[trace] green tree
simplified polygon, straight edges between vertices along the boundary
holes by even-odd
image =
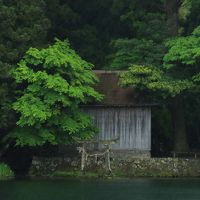
[[[56,40],[55,44],[45,49],[39,50],[35,48],[30,48],[26,53],[23,59],[18,63],[18,67],[13,72],[16,82],[19,86],[21,92],[20,93],[13,105],[13,109],[19,114],[19,118],[17,122],[17,128],[8,135],[8,138],[13,138],[16,142],[16,144],[22,146],[26,145],[33,146],[49,143],[54,145],[63,143],[64,144],[72,142],[78,139],[86,139],[92,137],[96,129],[91,124],[90,118],[79,108],[80,104],[84,104],[92,101],[101,99],[101,95],[94,90],[92,86],[97,80],[95,74],[91,71],[92,65],[81,59],[70,47],[68,41],[61,42],[63,41]]]
[[[166,1],[143,2],[137,13],[137,9],[134,9],[137,1],[132,1],[132,6],[124,7],[126,10],[130,9],[130,15],[125,14],[122,19],[130,19],[126,21],[130,27],[128,32],[131,32],[131,27],[135,27],[134,23],[141,25],[132,32],[132,36],[127,39],[122,39],[114,41],[114,53],[112,57],[111,67],[116,68],[126,68],[131,64],[138,65],[151,66],[143,69],[138,69],[136,65],[131,69],[140,74],[141,72],[141,77],[149,76],[153,79],[158,78],[159,84],[154,83],[147,84],[148,80],[143,79],[143,88],[156,91],[163,91],[162,95],[169,96],[174,96],[172,104],[173,105],[172,112],[175,133],[175,140],[177,145],[174,149],[179,150],[188,149],[186,134],[184,115],[184,107],[182,93],[181,91],[189,88],[192,84],[190,80],[187,80],[187,77],[177,77],[180,76],[179,71],[174,69],[169,71],[163,68],[163,58],[168,49],[170,49],[170,41],[166,47],[165,45],[166,41],[170,39],[184,34],[187,30],[186,23],[191,13],[192,5],[192,0],[164,0]],[[138,13],[147,13],[147,17],[145,21],[146,15],[141,15]],[[140,16],[138,21],[136,16]],[[120,2],[120,0],[116,0],[116,2]],[[123,2],[119,6],[124,5]],[[150,19],[151,23],[147,23]],[[148,5],[146,8],[144,4]],[[146,12],[140,12],[141,10]],[[157,23],[157,29],[155,29]],[[162,102],[166,104],[166,101]]]
[[[110,56],[110,67],[114,69],[124,69],[131,64],[146,65],[154,65],[158,66],[162,64],[162,59],[165,52],[164,40],[168,37],[165,18],[166,16],[164,10],[164,4],[162,0],[150,1],[140,0],[133,0],[135,1],[127,0],[124,1],[120,0],[113,0],[113,13],[119,16],[119,20],[123,25],[124,33],[117,39],[113,38],[111,45],[112,52]]]
[[[199,67],[200,57],[200,27],[197,27],[190,36],[180,37],[169,41],[167,44],[168,51],[164,57],[164,62],[163,67],[159,69],[155,67],[149,66],[133,66],[129,68],[129,71],[124,73],[121,77],[121,83],[122,85],[135,87],[139,89],[146,90],[154,91],[162,96],[167,97],[174,97],[175,101],[174,102],[174,110],[176,114],[178,119],[180,119],[176,125],[182,127],[182,129],[179,128],[175,136],[175,150],[180,151],[187,149],[187,140],[184,134],[184,128],[185,124],[182,124],[184,116],[184,111],[178,104],[183,104],[185,96],[189,93],[192,94],[199,93],[200,71]]]
[[[113,53],[109,56],[110,61],[111,59],[111,64],[108,68],[115,69],[125,69],[133,63],[139,65],[144,65],[153,64],[157,66],[161,65],[162,62],[161,62],[164,55],[164,51],[165,49],[163,43],[159,44],[156,43],[152,40],[144,39],[146,38],[140,39],[134,38],[132,39],[118,39],[112,42],[111,44],[113,49]]]

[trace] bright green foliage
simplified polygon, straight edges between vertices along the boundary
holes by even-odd
[[[193,87],[194,91],[199,88],[200,76],[200,70],[199,66],[200,58],[200,27],[197,27],[192,33],[190,36],[183,37],[179,37],[167,43],[167,45],[169,49],[168,53],[165,55],[164,60],[164,67],[167,71],[173,78],[180,79],[186,79],[192,82],[195,87]]]
[[[1,163],[0,164],[0,180],[4,179],[2,180],[9,178],[13,178],[14,177],[14,173],[7,164]]]
[[[175,80],[171,78],[171,77],[167,75],[161,70],[155,67],[149,66],[144,66],[132,65],[127,72],[125,72],[121,75],[121,79],[120,84],[124,86],[131,86],[135,88],[137,88],[141,90],[150,90],[156,92],[158,91],[164,97],[170,96],[174,96],[181,93],[182,92],[191,88],[194,86],[192,82],[188,80]]]
[[[92,86],[97,80],[91,69],[92,69],[92,65],[81,59],[70,47],[68,41],[64,41],[56,40],[55,44],[45,49],[39,50],[35,48],[30,48],[26,53],[23,59],[18,64],[18,66],[13,73],[17,83],[20,84],[21,94],[13,105],[13,109],[19,114],[19,119],[17,123],[18,127],[8,136],[15,139],[17,145],[27,145],[31,146],[42,145],[47,142],[54,145],[62,143],[66,144],[77,139],[86,139],[91,137],[95,133],[95,128],[91,126],[91,119],[79,109],[79,105],[87,103],[94,100],[101,100],[101,95],[96,92],[92,87]]]
[[[190,36],[183,37],[179,37],[175,39],[168,42],[167,46],[169,49],[168,53],[165,55],[164,60],[164,67],[167,69],[179,70],[179,75],[180,73],[183,75],[185,74],[186,76],[196,74],[198,71],[198,65],[200,58],[200,27],[197,27],[192,33]]]
[[[150,1],[146,0],[67,0],[0,0],[0,98],[0,139],[10,131],[15,126],[16,118],[11,109],[11,103],[16,95],[16,86],[11,76],[11,71],[30,47],[42,48],[52,42],[55,37],[63,39],[68,38],[73,48],[85,59],[93,63],[96,69],[104,68],[109,69],[127,69],[131,66],[132,71],[129,78],[133,77],[135,81],[123,78],[127,85],[132,85],[154,91],[165,96],[175,95],[187,90],[197,92],[200,78],[199,71],[199,32],[197,28],[191,36],[193,29],[199,26],[200,16],[200,0],[180,0],[178,5],[174,9],[170,6],[173,1],[159,0]],[[24,88],[28,85],[30,92],[22,98],[23,102],[31,101],[39,105],[35,108],[40,108],[40,115],[36,111],[38,120],[43,120],[51,118],[51,112],[48,105],[43,106],[33,92],[41,91],[41,85],[36,85],[30,86],[27,80],[23,81],[18,78],[21,82],[19,88]],[[37,78],[42,82],[46,81],[48,86],[53,88],[57,88],[56,92],[49,94],[48,99],[52,101],[52,105],[54,105],[54,99],[60,89],[65,90],[57,84],[63,82],[58,75],[55,82],[55,76],[50,77],[54,72],[43,70],[37,74]],[[169,38],[168,30],[179,28],[178,34],[184,36],[169,41],[166,47],[164,44]],[[174,12],[173,20],[178,16],[178,28],[167,21],[171,18],[166,15],[167,8]],[[82,90],[78,94],[77,90],[72,90],[69,94],[80,97]],[[30,132],[32,126],[24,125],[23,130],[27,129]],[[190,120],[194,122],[195,117],[192,113]],[[26,105],[24,103],[24,111],[29,112]],[[67,107],[68,103],[66,99],[62,101]],[[36,73],[31,63],[29,67]],[[148,71],[141,73],[141,68]],[[33,118],[26,121],[32,123]],[[185,92],[184,97],[189,96]],[[36,109],[32,107],[32,113]],[[24,135],[29,137],[29,133]],[[163,56],[164,58],[164,68],[163,65]],[[41,67],[40,63],[36,66]]]
[[[147,89],[155,91],[159,91],[166,95],[174,96],[181,93],[186,90],[191,90],[195,88],[199,85],[200,77],[200,70],[199,66],[200,58],[200,27],[197,27],[190,36],[183,37],[179,37],[170,41],[167,43],[168,51],[164,57],[164,62],[163,67],[159,69],[154,67],[142,66],[134,66],[130,67],[128,72],[125,72],[122,76],[121,84],[124,85],[133,86],[142,89]]]

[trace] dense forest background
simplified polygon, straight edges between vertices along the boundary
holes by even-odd
[[[16,94],[16,86],[11,74],[17,63],[23,56],[26,51],[31,47],[41,48],[53,43],[55,38],[62,40],[67,38],[71,44],[72,48],[84,59],[93,64],[95,69],[117,70],[126,69],[132,64],[136,65],[153,66],[161,70],[163,63],[163,59],[169,51],[169,46],[165,44],[174,38],[187,38],[192,34],[194,29],[200,25],[200,0],[155,0],[153,1],[141,0],[38,0],[0,0],[0,92],[0,132],[2,138],[16,126],[16,115],[10,107],[10,102],[12,102]],[[200,139],[200,96],[199,91],[196,87],[195,91],[191,90],[182,93],[175,98],[160,98],[157,93],[151,93],[150,97],[160,105],[153,109],[152,130],[152,151],[154,155],[163,155],[167,152],[175,150],[180,151],[191,151],[199,149]],[[195,48],[200,52],[200,43],[192,38],[188,48],[194,49],[192,44],[196,44]],[[197,57],[196,61],[189,64],[197,71],[200,71],[199,64],[200,59]],[[177,77],[182,69],[175,69],[172,76]],[[184,77],[189,74],[185,71]]]

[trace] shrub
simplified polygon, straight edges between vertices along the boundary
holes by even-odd
[[[14,177],[14,173],[8,165],[4,163],[1,163],[0,166],[0,181],[2,179],[13,178]]]

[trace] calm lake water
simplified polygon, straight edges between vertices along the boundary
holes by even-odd
[[[38,180],[30,181],[26,180],[10,181],[0,181],[0,200],[200,200],[200,179],[144,179],[122,180],[107,180],[109,181],[101,180],[78,180],[69,179],[65,180]]]

